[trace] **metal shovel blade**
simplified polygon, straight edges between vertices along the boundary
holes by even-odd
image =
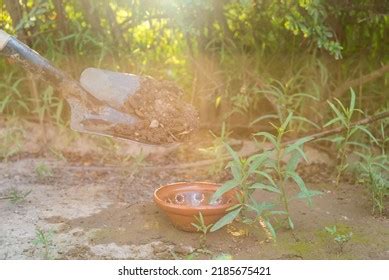
[[[82,72],[80,80],[81,86],[92,96],[101,102],[97,108],[90,108],[77,98],[67,98],[71,109],[71,128],[76,131],[101,135],[116,137],[113,133],[113,127],[118,124],[131,125],[135,125],[139,119],[135,116],[121,112],[120,109],[124,104],[128,97],[136,93],[140,86],[140,77],[135,75],[115,72],[93,68],[87,68]]]
[[[140,87],[140,77],[136,75],[116,72],[94,68],[87,68],[82,72],[80,80],[82,87],[92,95],[105,104],[109,105],[109,106],[118,110],[123,106],[125,101],[132,95],[136,93]]]

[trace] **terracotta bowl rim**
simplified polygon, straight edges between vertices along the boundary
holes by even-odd
[[[194,181],[196,182],[178,182],[160,186],[160,187],[155,190],[153,195],[155,203],[163,209],[163,210],[176,213],[183,216],[191,216],[192,212],[207,211],[202,214],[205,215],[214,215],[220,212],[226,212],[224,211],[236,203],[223,204],[214,206],[201,206],[191,207],[187,205],[183,205],[171,204],[167,203],[158,197],[158,192],[162,189],[174,186],[181,185],[185,186],[187,184],[196,184],[209,186],[213,187],[222,186],[218,183]]]

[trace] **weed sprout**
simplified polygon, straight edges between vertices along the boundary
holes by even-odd
[[[348,150],[349,146],[366,148],[366,146],[361,143],[354,140],[353,137],[357,132],[362,132],[367,135],[377,144],[378,144],[376,139],[368,129],[364,126],[360,125],[352,126],[352,119],[355,113],[364,113],[360,109],[356,109],[355,106],[356,99],[354,89],[350,89],[351,98],[350,103],[348,107],[344,106],[339,99],[335,98],[338,107],[331,102],[327,101],[332,110],[335,114],[335,117],[326,123],[323,127],[327,127],[334,124],[340,124],[344,130],[343,134],[333,137],[329,140],[335,143],[338,151],[337,156],[337,162],[338,160],[337,168],[336,185],[339,185],[340,180],[349,165],[347,162]]]

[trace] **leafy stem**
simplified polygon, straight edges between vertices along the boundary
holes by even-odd
[[[232,157],[232,161],[227,164],[227,168],[230,168],[233,178],[222,185],[215,193],[212,200],[217,199],[227,192],[235,188],[241,191],[237,192],[239,200],[238,204],[228,209],[228,213],[212,226],[211,231],[217,230],[231,222],[239,215],[243,215],[243,221],[254,224],[261,220],[261,226],[271,233],[275,239],[276,235],[275,230],[271,223],[271,215],[286,215],[287,220],[290,228],[293,229],[294,227],[290,213],[289,199],[286,188],[287,179],[291,179],[298,185],[300,192],[293,198],[304,199],[311,205],[311,197],[315,195],[321,194],[321,192],[308,190],[302,178],[295,172],[301,158],[306,159],[302,146],[306,142],[310,140],[308,136],[284,147],[282,144],[283,136],[288,132],[287,128],[294,114],[290,113],[285,121],[278,127],[273,125],[276,130],[276,136],[266,132],[259,132],[254,135],[263,138],[273,144],[276,153],[274,159],[271,151],[264,151],[246,158],[240,158],[237,154],[230,146],[226,144],[226,148]],[[265,191],[273,193],[278,197],[278,203],[266,201],[258,201],[253,195],[255,191]],[[254,212],[256,218],[252,219],[247,213]],[[290,158],[285,165],[283,161],[288,154]],[[281,206],[281,210],[274,209]]]

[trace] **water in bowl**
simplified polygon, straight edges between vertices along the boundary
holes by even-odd
[[[212,196],[214,192],[210,191],[205,191],[201,192],[195,191],[183,191],[181,192],[177,192],[170,195],[166,200],[169,203],[194,207],[203,206],[216,206],[229,203],[231,200],[224,197],[222,197],[213,202],[211,200]]]

